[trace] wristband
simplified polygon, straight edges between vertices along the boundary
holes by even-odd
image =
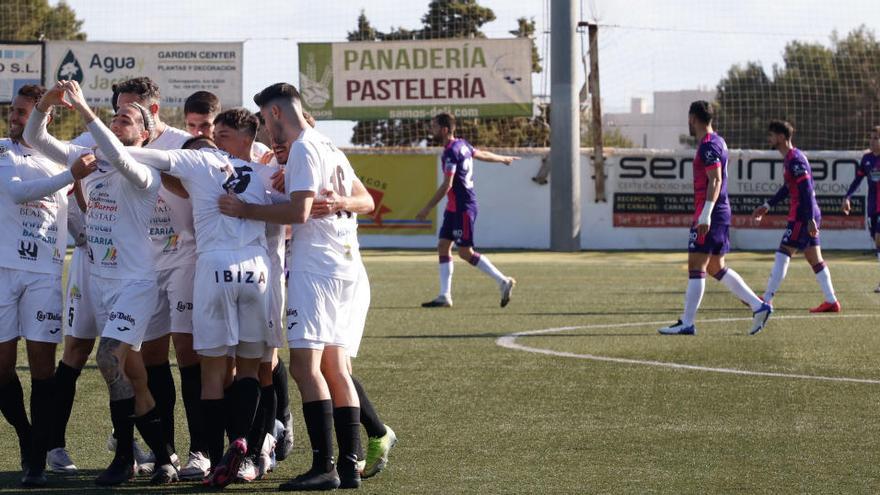
[[[702,211],[699,217],[698,221],[698,225],[711,225],[711,215],[715,205],[715,202],[710,200],[706,200]]]

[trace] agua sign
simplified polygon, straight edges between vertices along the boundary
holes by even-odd
[[[159,85],[163,106],[182,107],[186,98],[195,91],[204,90],[216,94],[225,105],[234,106],[241,105],[242,85],[242,43],[135,43],[50,41],[46,45],[46,81],[48,85],[57,80],[72,79],[80,83],[89,104],[97,106],[111,106],[112,85],[131,78],[145,76],[149,77]]]
[[[318,119],[374,119],[427,118],[444,111],[463,117],[532,116],[531,67],[531,40],[518,39],[453,39],[414,41],[328,43],[303,43],[299,44],[300,84],[305,109]]]

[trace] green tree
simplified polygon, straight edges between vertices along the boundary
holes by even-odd
[[[496,18],[492,9],[478,5],[477,0],[436,0],[429,3],[427,12],[421,19],[422,25],[417,29],[393,28],[388,32],[382,32],[373,27],[362,10],[358,17],[357,29],[348,33],[347,40],[352,41],[378,41],[459,38],[485,38],[481,28]],[[549,145],[549,128],[545,110],[540,108],[536,117],[460,119],[457,134],[481,146],[498,147],[532,147]],[[359,121],[354,127],[352,140],[354,144],[376,147],[404,147],[417,146],[430,141],[430,119],[400,119],[394,120]],[[541,61],[534,41],[535,31],[535,19],[519,18],[517,22],[517,28],[509,32],[519,37],[532,39],[532,72],[542,72]]]
[[[830,46],[794,41],[787,44],[784,51],[782,64],[773,67],[772,76],[768,76],[760,64],[751,61],[744,66],[734,65],[718,86],[718,127],[731,147],[748,148],[766,148],[766,125],[770,119],[779,118],[790,121],[796,127],[795,144],[804,149],[861,149],[865,147],[869,128],[880,123],[880,44],[872,32],[863,26],[851,32],[844,39],[832,34]]]

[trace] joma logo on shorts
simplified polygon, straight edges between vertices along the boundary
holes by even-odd
[[[215,282],[240,283],[251,283],[266,284],[266,275],[264,272],[244,271],[238,271],[224,270],[222,271],[215,271]]]
[[[132,316],[122,312],[111,312],[109,316],[109,320],[112,321],[118,319],[126,321],[134,325],[136,324],[135,320]]]

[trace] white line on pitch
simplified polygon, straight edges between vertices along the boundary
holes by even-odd
[[[739,375],[841,382],[872,384],[880,384],[880,380],[824,376],[743,370],[738,369],[710,367],[669,362],[600,356],[589,354],[580,354],[526,346],[516,342],[517,337],[542,335],[566,331],[663,325],[668,321],[659,322],[642,322],[572,326],[517,332],[502,336],[496,339],[496,344],[509,349],[561,357],[566,357],[624,364],[640,365],[708,372],[722,373]],[[773,320],[788,319],[845,318],[872,318],[880,315],[862,314],[846,314],[844,315],[795,315],[774,317]],[[717,319],[701,320],[700,323],[730,322],[739,321],[751,321],[751,318],[715,318]],[[668,336],[664,337],[657,338],[677,338]]]

